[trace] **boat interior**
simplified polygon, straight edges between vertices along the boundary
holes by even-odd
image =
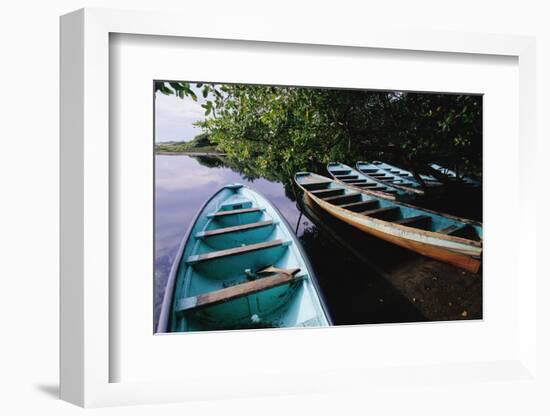
[[[387,172],[404,178],[408,178],[416,182],[413,174],[409,171],[380,161],[372,161],[371,163],[375,166],[380,168]],[[441,186],[442,184],[434,177],[430,175],[420,174],[420,176],[425,183],[429,186]]]
[[[239,185],[231,185],[222,189],[204,208],[189,236],[179,269],[176,283],[172,323],[173,331],[181,331],[310,326],[326,325],[326,319],[308,275],[308,269],[286,225],[282,223],[277,211],[264,199],[246,187]]]
[[[455,171],[444,167],[435,163],[431,163],[429,166],[440,174],[444,176],[448,181],[453,182],[457,182],[466,185],[474,187],[480,187],[480,182],[476,180],[466,176],[458,177]]]
[[[366,190],[378,192],[402,200],[412,199],[415,195],[402,189],[397,188],[388,183],[379,182],[360,172],[346,165],[340,163],[332,162],[327,165],[328,172],[336,179],[349,185]]]
[[[390,171],[384,169],[380,166],[367,162],[357,162],[356,166],[359,171],[378,181],[382,181],[391,185],[404,186],[411,188],[421,188],[421,186],[410,173]]]
[[[480,226],[429,211],[363,193],[319,175],[306,172],[296,174],[296,182],[312,195],[330,204],[354,213],[408,227],[462,238],[474,241],[482,241],[482,230]]]

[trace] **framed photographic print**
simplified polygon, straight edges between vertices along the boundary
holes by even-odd
[[[173,14],[86,9],[61,17],[61,242],[61,397],[82,406],[165,402],[205,398],[370,389],[398,381],[404,385],[422,382],[527,380],[534,371],[536,305],[532,301],[536,278],[527,244],[534,219],[524,214],[528,172],[535,158],[526,145],[534,140],[534,40],[506,35],[401,33],[372,29],[361,34],[342,32],[327,39],[320,28],[304,34],[271,26],[239,36],[223,25],[209,30],[191,24],[183,27]],[[508,181],[498,180],[501,170],[508,171]],[[507,194],[505,212],[499,195]]]
[[[450,320],[482,318],[482,222],[482,95],[447,94],[155,80],[155,311],[156,332],[183,332],[213,330],[276,328]],[[409,166],[416,162],[411,171],[388,163]]]

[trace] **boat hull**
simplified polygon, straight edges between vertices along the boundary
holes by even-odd
[[[408,235],[406,231],[400,230],[395,227],[388,227],[384,222],[362,216],[358,214],[346,212],[331,205],[314,196],[308,195],[316,204],[329,213],[337,218],[362,231],[394,244],[413,251],[425,256],[454,265],[470,272],[474,273],[478,273],[481,263],[481,249],[468,244],[445,244],[445,240],[435,240],[428,237],[424,237],[422,242],[422,237]]]
[[[201,208],[182,242],[168,279],[157,332],[181,332],[261,328],[311,326],[327,326],[331,323],[312,269],[298,240],[284,217],[265,197],[245,186],[237,184],[226,186],[215,193]]]
[[[322,176],[305,172],[296,173],[295,180],[308,198],[331,215],[362,231],[389,242],[431,258],[442,261],[475,273],[480,270],[482,251],[482,225],[476,222],[412,206],[402,202],[389,201],[369,195],[355,192],[353,188]]]

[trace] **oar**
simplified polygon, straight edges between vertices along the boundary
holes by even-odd
[[[288,269],[278,268],[271,266],[266,267],[266,268],[256,271],[256,274],[280,273],[291,275],[294,275],[300,271],[300,268]]]
[[[287,274],[285,275],[293,276],[300,271],[300,268],[290,269],[276,268],[278,267],[269,266],[264,268],[253,271],[249,269],[245,269],[245,273],[249,279],[254,280],[258,278],[261,275],[276,273]]]

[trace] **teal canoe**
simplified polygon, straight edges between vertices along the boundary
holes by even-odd
[[[452,264],[474,273],[478,272],[481,264],[482,248],[482,224],[477,222],[444,214],[375,196],[355,189],[350,186],[316,174],[307,172],[300,172],[295,174],[295,181],[307,197],[328,213],[362,231],[389,242],[432,258]]]
[[[312,269],[298,240],[283,216],[265,197],[240,183],[225,186],[214,194],[201,208],[183,240],[169,276],[156,332],[183,332],[240,329],[329,326],[331,322]]]
[[[380,183],[391,185],[400,189],[417,194],[418,195],[423,196],[425,193],[420,184],[413,178],[395,173],[392,173],[383,169],[379,166],[373,163],[364,161],[358,161],[356,164],[356,169],[372,179]]]
[[[327,170],[332,177],[337,181],[359,189],[368,193],[392,200],[411,201],[414,199],[417,194],[398,187],[396,187],[389,183],[385,183],[375,180],[361,172],[358,171],[347,165],[336,162],[330,162],[327,166]]]
[[[411,171],[380,161],[372,161],[371,163],[376,166],[384,170],[389,173],[408,179],[418,182]],[[419,174],[420,177],[427,187],[439,187],[444,184],[437,180],[433,175]]]
[[[474,188],[481,188],[481,182],[464,175],[460,176],[454,171],[446,167],[444,167],[436,163],[430,163],[429,166],[431,168],[444,178],[451,182],[455,182]]]

